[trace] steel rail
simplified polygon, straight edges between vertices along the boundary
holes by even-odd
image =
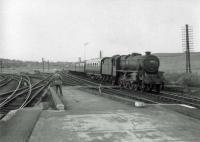
[[[177,103],[184,104],[194,106],[200,108],[200,103],[199,99],[194,98],[192,97],[180,96],[176,94],[177,95],[173,94],[170,94],[170,96],[164,96],[164,92],[162,96],[162,93],[158,94],[153,93],[143,92],[136,91],[136,93],[144,94],[142,95],[144,99],[145,100],[150,100],[150,99],[144,98],[144,96],[147,97],[151,97],[149,96],[153,97],[152,99],[158,99],[158,101],[152,100],[151,101],[155,103],[160,103],[160,101],[165,101],[164,103],[172,103],[179,102]],[[131,96],[133,98],[133,96],[136,97],[134,99],[141,99],[140,97],[138,97],[140,98],[134,96],[137,96],[138,95],[130,94],[127,95],[126,92],[127,93],[127,90],[122,92],[118,90],[114,89],[115,90],[118,91],[119,95],[122,94],[126,95],[129,97]],[[71,78],[82,80],[86,82],[90,82],[88,83],[93,84],[98,85],[98,84],[76,76],[67,74],[67,75],[73,77]],[[109,92],[117,93],[118,92],[112,91]],[[112,90],[111,89],[113,90],[111,87],[108,89]],[[129,91],[128,92],[132,93],[134,92]],[[63,74],[66,76],[66,75],[64,72]],[[166,101],[167,99],[169,101],[167,102]],[[109,93],[108,90],[107,92]],[[95,88],[94,86],[93,88]],[[194,103],[195,102],[197,103]]]
[[[4,100],[0,107],[0,110],[1,114],[4,114],[0,117],[2,118],[11,110],[17,110],[21,109],[25,107],[34,100],[38,95],[43,96],[47,93],[47,89],[44,89],[49,86],[52,80],[52,75],[51,75],[40,81],[39,81],[33,85],[31,83],[30,77],[26,75],[21,75],[21,76],[23,80],[20,84],[22,84],[23,81],[27,83],[28,87],[19,88],[20,85],[18,83],[18,87],[14,90],[1,94],[2,95],[6,96],[6,95],[10,96],[9,98]],[[16,77],[12,77],[12,78],[17,80],[20,77],[18,76],[14,76]],[[41,100],[41,98],[36,102],[34,103],[38,103],[39,100]]]
[[[5,104],[9,103],[11,101],[17,97],[23,94],[29,92],[30,88],[27,88],[28,89],[22,90],[23,91],[18,93],[18,94],[15,94],[15,96],[10,97],[4,104],[1,105],[2,108]],[[51,76],[48,77],[43,80],[42,80],[38,82],[32,86],[32,90],[34,90],[41,87],[41,86],[38,86],[40,84],[51,77]],[[38,87],[37,86],[38,86]]]
[[[26,103],[30,97],[32,91],[32,87],[31,82],[29,77],[27,75],[27,79],[25,79],[26,81],[29,85],[28,89],[29,87],[29,92],[28,92],[24,102],[22,104],[19,108],[20,109],[24,108],[24,107]]]
[[[171,95],[173,97],[180,97],[184,99],[189,99],[193,101],[200,101],[200,98],[198,97],[192,97],[188,95],[182,94],[178,95],[178,93],[170,92],[162,91],[161,94],[167,95]]]
[[[196,99],[198,100],[188,97],[190,98],[184,97],[186,96],[183,97],[178,95],[174,96],[172,94],[168,93],[169,94],[166,93],[162,95],[161,94],[163,93],[159,94],[161,98],[162,98],[175,101],[176,102],[188,105],[193,106],[197,108],[200,108],[200,100]]]
[[[14,79],[11,78],[9,79],[5,82],[0,85],[0,88],[6,85],[12,81]]]
[[[115,88],[115,87],[116,86],[108,86],[104,85],[102,87],[101,84],[98,84],[87,80],[73,75],[67,75],[73,78],[75,80],[80,80],[78,81],[82,82],[88,86],[83,87],[85,86],[80,87],[82,88],[86,88],[101,89],[101,92],[113,95],[126,97],[127,98],[133,99],[146,102],[147,103],[155,103],[153,104],[157,103],[155,104],[160,103],[143,97],[137,96],[127,92],[124,92],[119,90],[113,89],[111,88]],[[93,84],[93,86],[90,85]],[[117,88],[118,88],[120,87],[116,87]],[[63,75],[65,75],[64,73]],[[89,84],[86,84],[87,83]]]
[[[52,79],[52,75],[49,76],[42,80],[38,82],[31,87],[31,85],[30,85],[29,89],[30,87],[30,91],[32,88],[32,92],[29,92],[29,93],[26,100],[20,108],[22,108],[28,105],[38,94],[48,86],[50,85]],[[40,86],[42,87],[37,89],[35,93],[31,94],[34,90],[33,91],[34,87],[35,87],[42,83],[42,82],[46,82],[47,83]],[[30,76],[29,79],[29,83],[31,84],[30,79]]]
[[[89,81],[87,80],[73,75],[69,74],[63,74],[64,76],[68,76],[77,80],[77,78],[79,82],[87,85],[88,87],[88,85],[92,85],[99,86],[99,84],[97,83],[93,83],[95,82]],[[89,84],[86,84],[87,83]]]
[[[113,95],[113,94],[118,96],[122,96],[123,97],[132,99],[148,103],[159,104],[161,103],[154,100],[147,98],[142,97],[138,95],[134,95],[134,94],[118,90],[110,88],[104,88],[107,90],[102,89],[102,92],[108,93]]]
[[[6,104],[7,101],[11,98],[12,98],[19,88],[21,84],[22,80],[22,76],[16,88],[12,93],[12,94],[7,97],[4,101],[0,103],[0,107],[1,107]]]
[[[4,83],[8,78],[6,76],[4,79],[0,81],[0,84]]]
[[[64,80],[63,82],[69,85],[81,85],[79,84],[83,85],[86,83],[81,81],[82,80],[77,80],[73,79],[73,76],[62,74],[63,75],[63,79],[64,77],[67,81]]]
[[[5,96],[9,95],[15,91],[16,90],[13,90],[0,94],[0,98],[1,96]],[[21,91],[28,88],[29,87],[21,87],[23,88],[19,88],[16,92]]]
[[[5,102],[7,103],[4,103],[1,107],[5,106],[6,104],[10,102],[14,99],[24,94],[29,92],[29,88],[25,90],[23,90],[23,91],[16,94],[10,98],[8,98],[10,99]],[[33,90],[37,89],[43,86],[38,86],[32,89]]]
[[[44,85],[33,94],[31,96],[24,105],[25,106],[27,106],[39,93],[46,88],[49,84],[45,85]]]
[[[33,85],[33,87],[34,87],[44,82],[48,82],[52,80],[52,76],[54,75],[51,75],[42,80]]]

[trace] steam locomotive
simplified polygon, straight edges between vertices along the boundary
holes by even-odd
[[[163,72],[159,71],[160,62],[157,56],[151,54],[151,52],[146,52],[146,54],[142,55],[138,53],[134,53],[127,55],[115,55],[111,57],[99,58],[87,60],[84,62],[78,62],[71,64],[70,69],[68,69],[72,72],[82,73],[93,79],[99,80],[112,83],[112,85],[118,85],[123,88],[128,88],[126,89],[134,90],[151,91],[153,90],[159,93],[161,89],[164,88],[164,83]]]

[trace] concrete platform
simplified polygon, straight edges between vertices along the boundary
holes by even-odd
[[[27,108],[17,111],[15,115],[9,119],[5,119],[5,121],[0,120],[0,142],[26,142],[28,141],[34,127],[38,119],[41,112],[41,109],[39,108],[34,108],[28,109],[30,108]]]
[[[200,142],[200,136],[199,134],[200,130],[200,120],[189,117],[169,110],[159,106],[150,106],[142,108],[137,108],[99,96],[90,94],[79,90],[75,90],[71,88],[63,87],[64,96],[63,101],[68,111],[43,111],[30,138],[29,142]]]
[[[178,112],[187,116],[195,118],[200,120],[200,109],[195,108],[190,106],[184,105],[179,105],[175,107],[170,105],[167,105],[162,107],[167,108],[174,111]]]
[[[60,95],[59,95],[55,92],[53,88],[49,88],[48,93],[51,95],[54,105],[57,110],[64,110],[64,105],[61,100],[60,97]]]

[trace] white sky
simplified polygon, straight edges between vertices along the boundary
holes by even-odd
[[[111,56],[114,54],[127,54],[133,52],[143,52],[148,50],[154,52],[181,52],[183,51],[181,43],[182,34],[181,29],[186,24],[193,26],[194,46],[194,51],[200,51],[200,0],[0,0],[0,58],[6,58],[26,60],[36,60],[40,61],[43,56],[46,60],[57,61],[76,61],[80,57],[84,58],[84,47],[86,59],[97,57],[101,48],[104,56]]]

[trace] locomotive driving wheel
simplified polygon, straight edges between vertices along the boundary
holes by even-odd
[[[137,83],[133,83],[133,87],[134,91],[137,91],[139,88]]]
[[[159,93],[160,93],[160,87],[161,89],[160,85],[156,85],[156,92]]]
[[[115,84],[115,80],[112,80],[111,83],[113,87]]]
[[[127,82],[124,83],[124,88],[128,89],[127,88],[129,87],[129,83]]]
[[[131,82],[127,82],[127,89],[131,90]]]
[[[129,88],[129,90],[132,90],[137,91],[138,89],[138,85],[135,83],[130,83]]]
[[[133,83],[129,83],[129,90],[133,90],[134,86]]]
[[[122,88],[123,88],[123,83],[120,79],[118,82],[119,87]]]
[[[147,86],[146,84],[146,90],[149,92],[151,92],[153,88],[152,89],[152,85],[148,84]]]
[[[146,91],[146,86],[143,82],[141,85],[141,91],[144,92]]]

